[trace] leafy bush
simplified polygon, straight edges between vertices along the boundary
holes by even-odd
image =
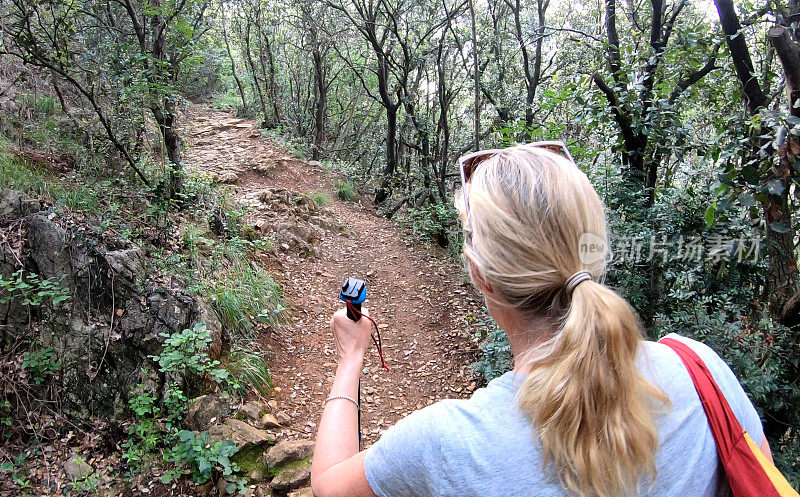
[[[11,275],[11,279],[6,279],[0,274],[0,287],[4,291],[0,295],[0,303],[7,303],[18,298],[21,305],[32,307],[40,307],[46,304],[55,305],[71,298],[69,292],[63,285],[64,276],[57,280],[53,278],[43,279],[38,274],[24,271],[20,269]]]
[[[417,239],[429,242],[436,242],[442,247],[453,245],[461,247],[461,236],[460,225],[457,211],[451,203],[438,203],[436,204],[428,204],[418,208],[411,208],[403,220],[403,223]]]
[[[192,480],[198,483],[205,483],[216,473],[226,480],[228,493],[236,492],[243,494],[246,489],[246,480],[237,478],[235,474],[240,468],[229,460],[238,451],[235,443],[229,440],[210,442],[207,432],[195,433],[183,428],[183,421],[187,407],[187,398],[177,384],[171,384],[161,402],[143,385],[139,383],[132,392],[129,405],[137,420],[129,428],[129,438],[122,444],[126,461],[135,470],[144,470],[152,463],[166,463],[166,468],[161,478],[164,483],[172,482],[187,471],[192,475]],[[227,371],[217,367],[220,362],[209,359],[206,349],[210,339],[204,325],[197,325],[191,330],[186,329],[166,336],[163,352],[151,357],[158,363],[162,372],[189,372],[197,374],[208,374],[221,383],[230,378]]]
[[[478,340],[481,353],[479,360],[473,364],[473,370],[475,374],[487,382],[510,370],[513,364],[513,358],[508,340],[504,331],[500,329],[484,308],[480,316],[467,316],[467,326],[472,329],[473,340]]]
[[[54,351],[52,347],[46,347],[27,351],[23,353],[23,367],[30,372],[32,377],[37,385],[41,385],[49,377],[56,373],[61,366],[60,362],[53,359]]]
[[[211,339],[204,323],[197,323],[192,330],[187,329],[171,334],[162,333],[161,336],[165,338],[164,347],[161,353],[155,356],[149,356],[159,364],[161,372],[188,372],[201,375],[207,374],[214,378],[217,382],[221,383],[228,379],[227,371],[218,367],[219,361],[211,360],[206,352]]]
[[[346,201],[353,202],[358,200],[358,195],[355,190],[353,184],[349,181],[343,181],[341,180],[336,182],[335,186],[337,198],[341,200]]]

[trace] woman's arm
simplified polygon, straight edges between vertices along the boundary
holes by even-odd
[[[364,467],[365,452],[359,452],[358,433],[358,406],[353,402],[345,398],[337,398],[326,402],[319,425],[313,458],[311,475],[312,489],[315,496],[322,497],[350,496],[355,497],[376,497],[366,479]],[[365,351],[370,342],[371,326],[367,318],[354,322],[345,317],[347,312],[343,309],[334,314],[331,322],[340,359],[329,397],[342,396],[358,399],[358,385]]]

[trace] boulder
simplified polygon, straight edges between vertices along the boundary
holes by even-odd
[[[262,403],[254,400],[246,403],[238,410],[243,416],[245,418],[258,423],[261,419],[262,414],[264,407]]]
[[[295,464],[284,469],[273,478],[270,483],[271,488],[278,492],[295,489],[306,486],[310,483],[311,468],[309,459]]]
[[[267,429],[276,429],[281,427],[281,425],[278,421],[274,414],[267,413],[262,416],[260,421],[262,428]]]
[[[33,215],[26,218],[26,222],[28,229],[28,244],[31,258],[35,265],[36,271],[41,277],[59,279],[71,272],[71,266],[67,232],[45,216],[39,215]]]
[[[275,413],[275,417],[278,423],[282,426],[286,426],[290,424],[292,420],[292,418],[287,414],[283,411],[279,410]]]
[[[234,184],[238,183],[239,179],[238,175],[236,173],[229,171],[219,174],[218,179],[219,182],[225,184]]]
[[[229,401],[217,395],[204,395],[195,399],[188,405],[185,420],[188,428],[197,431],[207,430],[213,424],[220,421],[231,412]]]
[[[129,249],[110,251],[103,254],[103,258],[110,268],[114,271],[115,283],[124,285],[133,290],[140,282],[143,282],[146,275],[144,254],[140,247],[134,247]]]
[[[7,219],[11,220],[18,219],[30,214],[38,212],[43,208],[38,199],[31,198],[19,191],[8,189],[2,189],[0,192],[0,219]]]
[[[69,481],[83,480],[84,479],[93,473],[94,469],[87,463],[77,456],[73,456],[64,463],[64,471]]]
[[[202,323],[206,325],[206,330],[209,334],[210,341],[208,353],[212,357],[219,357],[222,353],[224,336],[223,333],[223,327],[216,312],[210,305],[201,299],[197,299],[197,304],[194,310],[194,323]]]
[[[231,440],[236,444],[239,451],[244,451],[245,449],[253,446],[266,448],[266,446],[273,444],[274,440],[270,434],[263,430],[254,427],[243,421],[231,418],[227,420],[221,425],[214,425],[208,430],[210,438],[217,441]]]
[[[266,454],[264,460],[268,467],[275,468],[280,467],[292,462],[303,460],[312,456],[314,447],[314,442],[310,440],[284,440],[270,448]]]
[[[313,495],[311,487],[305,487],[288,493],[286,497],[313,497]]]

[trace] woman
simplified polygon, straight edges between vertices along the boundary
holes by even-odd
[[[665,346],[643,340],[642,328],[632,307],[602,281],[607,257],[586,252],[586,239],[606,243],[606,227],[602,203],[588,180],[562,147],[549,142],[471,154],[462,161],[463,197],[457,196],[466,237],[464,249],[472,280],[483,295],[492,318],[506,332],[514,357],[514,368],[464,400],[444,400],[402,419],[368,450],[358,452],[356,392],[364,354],[370,342],[370,326],[365,318],[354,324],[341,310],[331,318],[340,359],[331,393],[320,422],[312,468],[312,487],[316,497],[405,496],[714,496],[725,484],[706,418],[690,378],[677,355]],[[695,341],[672,335],[690,345],[706,362],[740,422],[766,454],[771,458],[758,415],[730,369],[711,349]]]

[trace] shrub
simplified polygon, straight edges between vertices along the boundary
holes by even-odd
[[[353,184],[349,181],[337,181],[335,185],[336,193],[337,196],[340,200],[352,202],[357,201],[358,195],[355,190]]]
[[[252,344],[252,346],[245,348],[241,346],[231,351],[228,357],[228,361],[224,366],[229,375],[230,383],[235,393],[244,393],[247,387],[251,386],[264,395],[273,385],[268,366],[262,354],[258,352],[259,348],[257,344]]]
[[[329,205],[331,200],[330,196],[326,193],[321,193],[319,192],[312,195],[311,199],[313,204],[317,208],[325,207]]]
[[[129,429],[129,437],[123,444],[125,459],[134,470],[146,469],[152,463],[166,463],[166,468],[160,480],[165,483],[172,482],[188,471],[195,482],[204,483],[216,474],[225,479],[227,492],[243,494],[246,490],[246,480],[237,478],[235,474],[240,468],[229,459],[238,451],[235,443],[230,440],[212,442],[208,437],[208,432],[197,433],[184,429],[183,421],[187,406],[187,398],[177,384],[171,384],[161,402],[143,385],[139,384],[133,390],[128,404],[136,419]],[[191,330],[187,329],[167,336],[162,353],[151,357],[159,364],[161,372],[189,372],[197,374],[208,374],[220,382],[227,382],[230,378],[227,371],[217,367],[219,363],[210,359],[206,351],[209,339],[204,325],[197,325]]]
[[[164,346],[162,352],[155,356],[149,356],[159,364],[161,372],[188,372],[193,374],[202,375],[208,374],[220,383],[228,379],[227,371],[218,367],[219,361],[211,360],[206,352],[211,339],[204,323],[198,323],[193,328],[170,334],[162,333],[161,336],[165,338]]]
[[[485,307],[480,316],[467,316],[467,326],[472,329],[473,339],[480,341],[479,346],[481,355],[479,359],[473,366],[474,373],[487,382],[510,370],[513,364],[513,358],[508,340],[504,331],[500,329],[489,315]]]
[[[411,208],[403,220],[403,223],[417,239],[429,242],[436,242],[442,247],[453,245],[460,247],[462,241],[458,214],[453,205],[442,203],[428,204],[418,208]]]

